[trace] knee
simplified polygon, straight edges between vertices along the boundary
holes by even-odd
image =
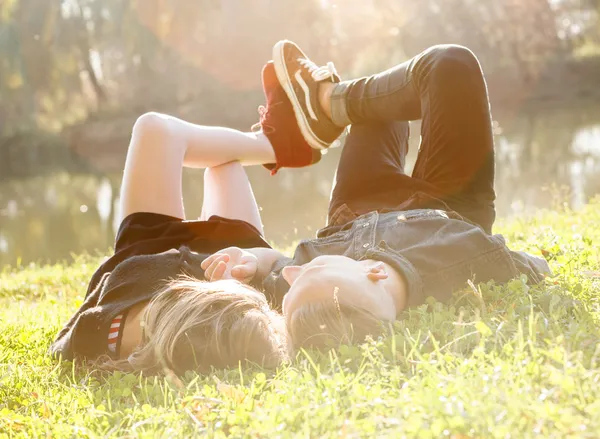
[[[480,65],[478,60],[474,53],[469,49],[463,46],[457,45],[440,45],[432,47],[429,52],[432,63],[437,67],[445,70],[449,69],[453,71],[459,70],[480,71]]]
[[[169,116],[155,112],[149,112],[139,116],[133,126],[132,132],[133,136],[138,138],[151,137],[155,138],[158,137],[162,137],[166,135],[170,132],[171,124],[172,124]]]

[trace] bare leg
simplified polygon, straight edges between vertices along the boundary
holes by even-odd
[[[189,123],[176,118],[155,113],[149,113],[140,117],[134,125],[126,161],[121,191],[121,220],[134,212],[146,212],[162,214],[185,219],[181,182],[183,166],[198,168],[216,167],[237,160],[243,165],[252,165],[275,162],[274,152],[266,136],[261,133],[245,133],[227,128],[201,126]],[[207,207],[213,214],[221,208]],[[213,200],[209,206],[217,206]],[[246,179],[244,184],[249,185]]]
[[[264,232],[259,210],[248,178],[240,162],[231,162],[226,164],[206,169],[204,176],[204,195],[201,220],[206,220],[215,215],[227,218],[245,221],[257,228],[262,236]]]

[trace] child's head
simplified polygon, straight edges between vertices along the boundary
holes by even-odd
[[[292,343],[294,348],[323,348],[336,347],[342,344],[360,343],[369,336],[377,336],[385,330],[385,322],[359,307],[340,305],[339,301],[332,297],[330,301],[322,302],[309,302],[299,307],[290,315],[286,317],[286,323]]]
[[[264,295],[248,286],[232,280],[209,282],[186,278],[170,282],[150,303],[145,311],[142,323],[144,334],[141,344],[126,360],[132,370],[159,373],[169,370],[179,374],[192,370],[202,373],[209,372],[211,367],[220,368],[235,367],[246,361],[268,367],[274,367],[283,362],[288,356],[287,334],[282,317],[270,308]]]
[[[363,341],[367,335],[378,335],[386,326],[386,322],[395,320],[398,306],[389,290],[388,276],[381,263],[371,260],[356,261],[342,256],[321,256],[302,266],[284,267],[283,276],[290,285],[290,289],[284,298],[283,309],[285,319],[294,347],[309,346],[316,347]]]

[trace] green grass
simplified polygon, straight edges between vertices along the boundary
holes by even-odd
[[[292,363],[276,371],[246,370],[217,371],[211,376],[188,375],[181,380],[117,374],[104,376],[75,369],[69,364],[59,365],[45,354],[52,338],[81,302],[86,283],[99,260],[84,257],[71,265],[33,266],[4,271],[0,276],[0,437],[245,437],[451,437],[455,438],[600,437],[600,332],[598,328],[600,279],[594,275],[599,271],[600,203],[596,202],[581,212],[546,212],[532,218],[499,223],[496,230],[504,234],[512,248],[546,254],[556,275],[543,285],[530,288],[519,278],[504,286],[485,284],[457,293],[452,304],[431,303],[407,312],[397,324],[395,336],[322,354],[301,352]]]

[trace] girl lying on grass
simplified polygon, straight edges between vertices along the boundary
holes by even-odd
[[[268,105],[261,109],[260,132],[244,133],[226,128],[199,126],[170,117],[153,113],[143,115],[135,123],[125,165],[120,199],[122,220],[116,238],[114,255],[101,265],[92,277],[83,304],[58,335],[50,351],[64,359],[84,359],[102,369],[159,373],[170,370],[180,374],[187,370],[206,372],[213,366],[219,368],[237,365],[245,360],[268,367],[280,364],[288,355],[288,339],[281,316],[271,308],[265,295],[238,281],[228,280],[206,283],[201,263],[208,255],[227,247],[254,248],[257,255],[270,248],[263,237],[262,223],[252,190],[242,165],[264,164],[274,173],[281,167],[301,167],[317,162],[322,155],[307,144],[299,131],[291,104],[278,82],[271,62],[264,69],[262,78]],[[186,220],[182,200],[181,178],[183,167],[206,168],[202,214],[200,220]],[[239,264],[246,262],[242,252],[230,252],[232,262]],[[218,270],[214,276],[231,276]],[[234,271],[234,275],[244,281],[244,276]]]
[[[369,77],[341,82],[332,64],[318,68],[293,42],[283,41],[276,44],[273,54],[277,75],[294,108],[300,128],[307,142],[316,149],[325,148],[351,124],[338,167],[329,207],[328,226],[320,231],[317,238],[300,242],[293,258],[287,258],[274,250],[246,251],[245,264],[235,269],[238,249],[225,249],[205,261],[210,279],[233,277],[243,268],[243,280],[249,279],[281,305],[294,346],[318,346],[360,341],[367,335],[376,335],[405,308],[422,304],[428,295],[444,301],[456,290],[465,286],[468,280],[505,282],[525,272],[531,282],[539,282],[549,270],[546,260],[508,249],[502,236],[490,234],[495,217],[494,149],[490,108],[485,81],[478,61],[471,51],[461,46],[436,46],[389,70]],[[411,177],[405,174],[404,168],[409,132],[408,120],[422,119],[420,152]]]

